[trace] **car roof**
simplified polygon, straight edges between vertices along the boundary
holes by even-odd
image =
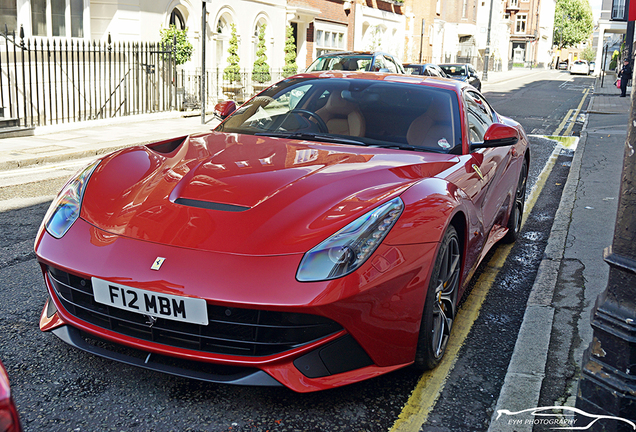
[[[355,80],[371,80],[412,84],[418,84],[451,90],[461,94],[463,87],[473,87],[464,82],[447,78],[430,76],[397,74],[391,73],[340,71],[330,70],[328,71],[319,71],[307,73],[303,73],[295,75],[289,78],[343,78]]]
[[[382,51],[339,51],[337,52],[332,52],[323,54],[319,56],[318,57],[318,58],[325,57],[337,56],[354,55],[374,55],[378,54],[387,55],[394,57],[396,57],[395,56],[389,53]]]

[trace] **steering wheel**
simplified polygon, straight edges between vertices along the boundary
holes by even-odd
[[[318,126],[320,132],[324,133],[328,133],[329,131],[327,126],[323,119],[317,114],[311,111],[304,109],[295,109],[290,111],[289,111],[288,115],[294,113],[307,116],[309,118],[313,118]]]

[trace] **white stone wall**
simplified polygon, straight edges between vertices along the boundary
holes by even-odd
[[[404,46],[406,17],[395,13],[375,9],[362,5],[358,4],[355,9],[356,16],[354,34],[354,50],[365,51],[385,51],[395,56],[400,62],[404,62]]]

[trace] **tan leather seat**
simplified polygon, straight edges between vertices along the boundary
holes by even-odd
[[[443,98],[436,98],[432,102],[426,112],[415,119],[409,127],[406,138],[409,145],[445,151],[450,150],[455,144],[450,106],[450,101]]]
[[[325,121],[328,128],[329,133],[344,135],[361,137],[365,135],[366,127],[365,121],[363,116],[356,104],[342,98],[342,91],[334,91],[329,97],[324,107],[315,112]]]

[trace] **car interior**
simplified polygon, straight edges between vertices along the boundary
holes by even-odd
[[[261,95],[239,110],[229,119],[221,130],[234,132],[278,136],[296,133],[330,135],[334,137],[355,138],[358,142],[371,146],[390,146],[403,145],[435,152],[448,153],[461,153],[461,128],[459,118],[459,107],[456,94],[452,91],[417,85],[369,80],[331,79],[305,81],[282,90],[279,94]]]

